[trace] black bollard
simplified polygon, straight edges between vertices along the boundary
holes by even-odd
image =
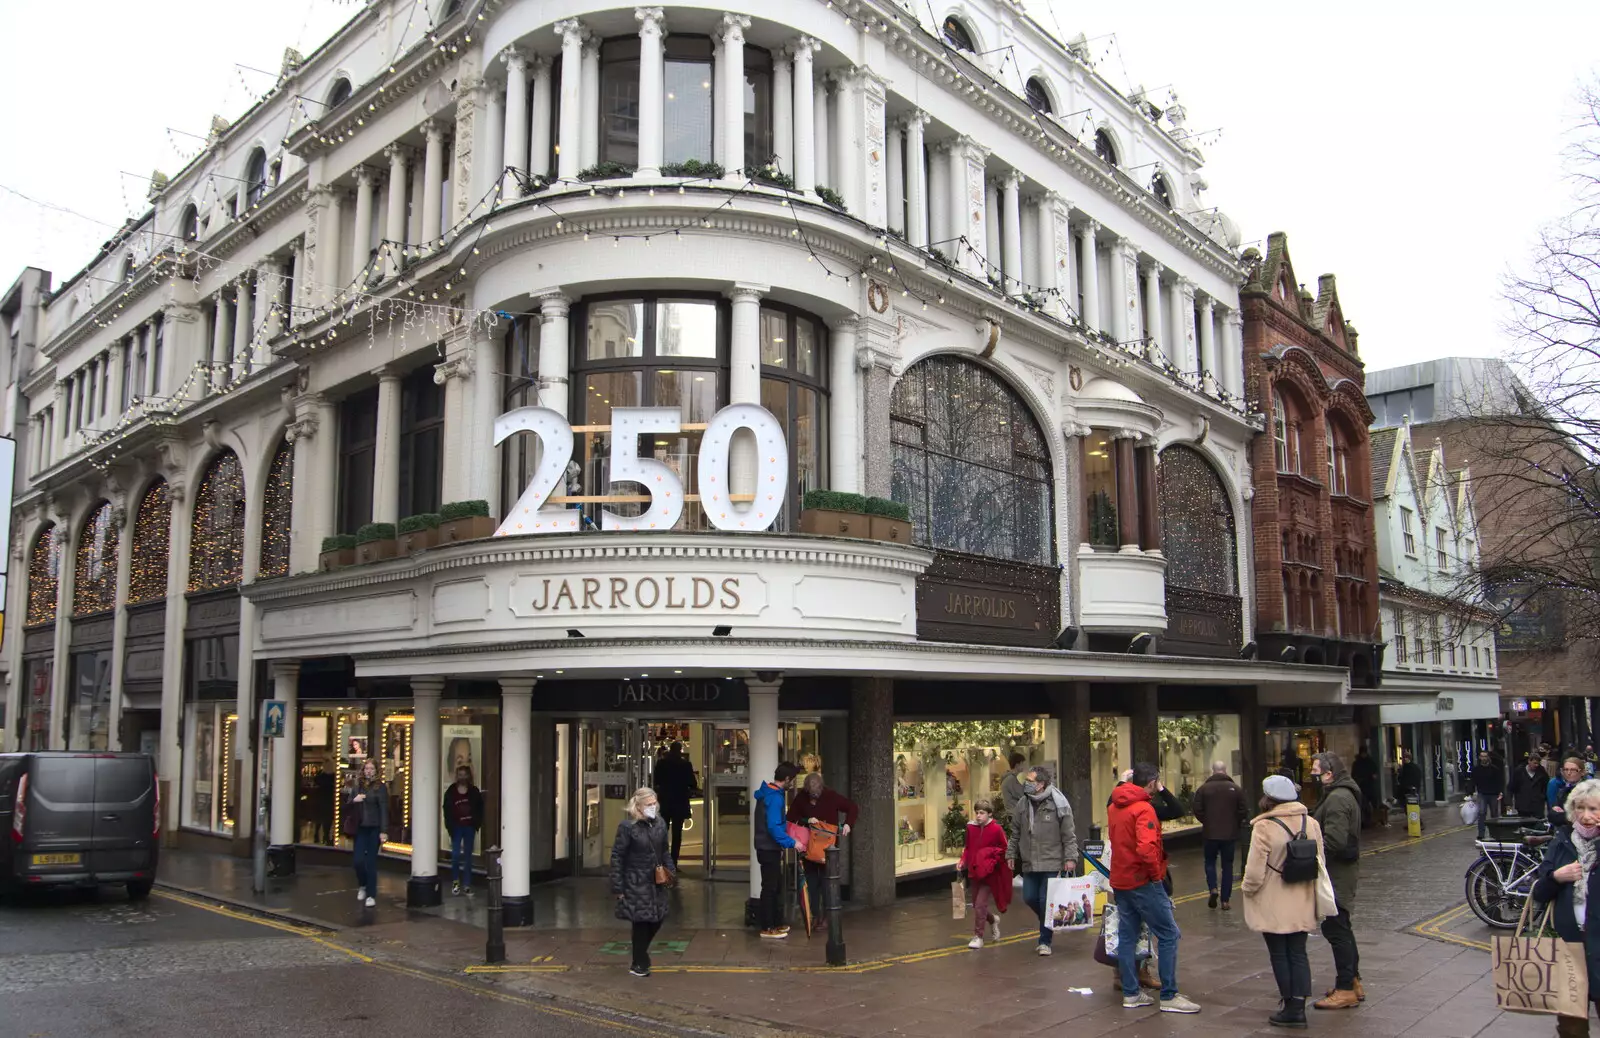
[[[505,951],[501,886],[502,876],[501,872],[500,849],[496,846],[486,850],[488,891],[487,922],[487,935],[485,955],[485,962],[490,965],[504,962],[506,957]]]
[[[838,817],[840,835],[825,852],[826,883],[825,888],[825,908],[828,918],[828,938],[826,946],[826,960],[828,965],[837,967],[847,965],[846,947],[842,931],[842,919],[841,872],[842,868],[841,849],[845,815],[841,812]]]

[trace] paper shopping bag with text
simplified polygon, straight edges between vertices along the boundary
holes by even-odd
[[[1493,968],[1497,1003],[1501,1009],[1514,1012],[1586,1017],[1588,1010],[1588,983],[1583,944],[1564,941],[1551,926],[1552,906],[1547,906],[1537,922],[1530,920],[1530,909],[1534,903],[1530,897],[1512,935],[1495,937],[1493,941]]]
[[[1095,883],[1091,877],[1057,877],[1049,880],[1047,892],[1046,919],[1051,930],[1076,930],[1089,928],[1094,922]]]

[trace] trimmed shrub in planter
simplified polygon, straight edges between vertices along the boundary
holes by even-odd
[[[437,532],[441,519],[438,513],[424,513],[402,518],[397,528],[398,536],[398,555],[408,556],[432,547],[437,543]]]
[[[819,198],[828,205],[843,213],[849,212],[843,198],[835,191],[823,185],[818,184],[814,189]]]
[[[865,500],[865,510],[870,519],[870,535],[872,539],[904,544],[910,544],[913,525],[909,521],[909,508],[905,504],[884,498],[870,497]]]
[[[764,186],[775,187],[790,191],[798,191],[795,181],[792,176],[778,171],[771,167],[759,167],[749,172],[751,179]]]
[[[324,538],[322,542],[318,568],[318,572],[330,572],[355,564],[356,540],[353,535],[341,534]]]
[[[859,494],[826,490],[812,490],[803,495],[800,528],[803,533],[859,538],[869,538],[870,520],[865,513],[867,499]]]
[[[580,171],[577,175],[577,179],[581,181],[595,181],[631,177],[636,170],[636,166],[614,161],[604,161]]]
[[[719,179],[725,176],[725,171],[723,166],[715,162],[690,159],[682,162],[670,163],[663,163],[660,169],[663,177],[674,177]]]
[[[391,523],[369,523],[359,528],[355,536],[357,564],[364,564],[394,557],[397,548],[395,526]]]
[[[492,537],[498,525],[489,514],[487,502],[481,499],[447,503],[442,506],[436,544],[441,545],[470,540]]]

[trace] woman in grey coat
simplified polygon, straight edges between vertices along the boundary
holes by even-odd
[[[667,824],[659,817],[659,804],[655,791],[645,786],[637,790],[628,804],[626,818],[619,824],[611,855],[611,889],[616,898],[616,916],[632,922],[632,976],[647,977],[650,971],[649,946],[667,916],[668,907],[667,884],[656,883],[658,866],[664,868],[670,880],[676,879],[676,866],[670,856]]]

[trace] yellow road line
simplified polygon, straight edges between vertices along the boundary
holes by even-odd
[[[1490,951],[1493,947],[1489,944],[1445,931],[1444,927],[1455,922],[1468,912],[1469,906],[1464,903],[1416,925],[1413,929],[1421,935],[1480,951]]]
[[[568,972],[571,967],[563,965],[472,965],[464,968],[462,972],[468,974],[504,974],[527,973],[553,973]]]
[[[1415,838],[1409,837],[1394,843],[1362,852],[1363,857],[1386,853],[1401,848],[1414,846],[1423,842],[1475,828],[1474,826],[1463,825],[1444,829],[1434,833]]]
[[[216,904],[164,890],[153,890],[154,896],[180,903],[230,918],[253,923],[293,934],[297,936],[312,937],[321,935],[325,931],[315,928],[287,923],[268,917],[247,913]]]

